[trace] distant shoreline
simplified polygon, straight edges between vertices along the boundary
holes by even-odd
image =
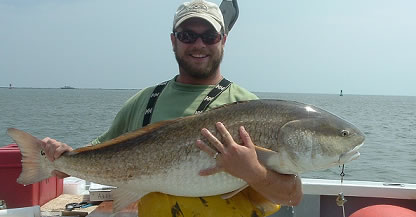
[[[142,89],[140,88],[79,88],[67,89],[60,87],[47,88],[37,87],[12,87],[11,89],[48,89],[53,90],[51,89],[60,90],[78,90],[76,89],[83,90],[132,90],[136,90],[138,91]],[[339,92],[335,93],[312,93],[284,92],[280,92],[260,91],[252,91],[250,92],[257,93],[267,93],[288,94],[307,94],[328,95],[335,95],[339,96]],[[376,94],[378,95],[372,94],[357,94],[353,93],[349,94],[343,93],[343,96],[388,96],[409,97],[416,97],[416,96],[412,95],[396,95]],[[0,89],[10,89],[9,87],[0,86]]]
[[[0,87],[0,89],[55,89],[72,90],[80,89],[85,90],[139,90],[141,89],[133,88],[68,88],[56,87],[52,88],[32,87],[11,87],[13,88],[5,87]]]

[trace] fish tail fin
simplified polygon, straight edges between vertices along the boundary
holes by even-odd
[[[50,163],[46,158],[41,148],[41,141],[35,137],[23,131],[12,128],[7,129],[7,133],[18,145],[22,155],[22,171],[17,181],[18,183],[26,185],[32,184],[43,180],[52,176],[51,172],[54,170]]]

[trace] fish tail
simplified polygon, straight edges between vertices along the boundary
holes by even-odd
[[[42,141],[31,135],[30,134],[20,130],[12,128],[9,128],[7,131],[8,135],[17,143],[22,155],[22,171],[17,181],[18,183],[26,185],[32,184],[43,180],[52,176],[53,167],[51,167],[51,163],[47,159],[41,148]]]

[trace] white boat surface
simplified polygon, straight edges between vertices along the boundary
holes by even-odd
[[[365,181],[354,181],[344,180],[342,186],[340,180],[316,179],[302,178],[304,196],[300,204],[294,207],[288,207],[282,206],[281,210],[270,216],[275,217],[343,217],[342,207],[339,207],[336,203],[336,199],[339,193],[342,191],[347,201],[344,205],[345,212],[345,216],[349,216],[356,211],[362,208],[374,205],[392,205],[401,207],[416,211],[416,184],[396,183],[392,183]]]

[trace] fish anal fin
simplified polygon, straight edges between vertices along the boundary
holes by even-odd
[[[150,192],[140,192],[142,193],[133,192],[128,188],[122,188],[118,187],[120,188],[114,189],[112,190],[113,206],[113,212],[115,213],[120,211],[132,203],[137,201],[145,195],[149,193]]]
[[[228,199],[234,196],[242,191],[250,185],[247,184],[242,187],[234,191],[224,194],[221,195],[221,198],[225,200],[226,199]]]
[[[169,124],[171,124],[177,121],[179,119],[173,119],[175,120],[170,120],[162,121],[155,123],[147,125],[147,126],[131,132],[126,133],[120,136],[108,141],[94,145],[89,145],[74,150],[70,153],[74,154],[82,152],[95,150],[103,148],[127,141],[134,138],[139,137],[152,132],[159,128]]]

